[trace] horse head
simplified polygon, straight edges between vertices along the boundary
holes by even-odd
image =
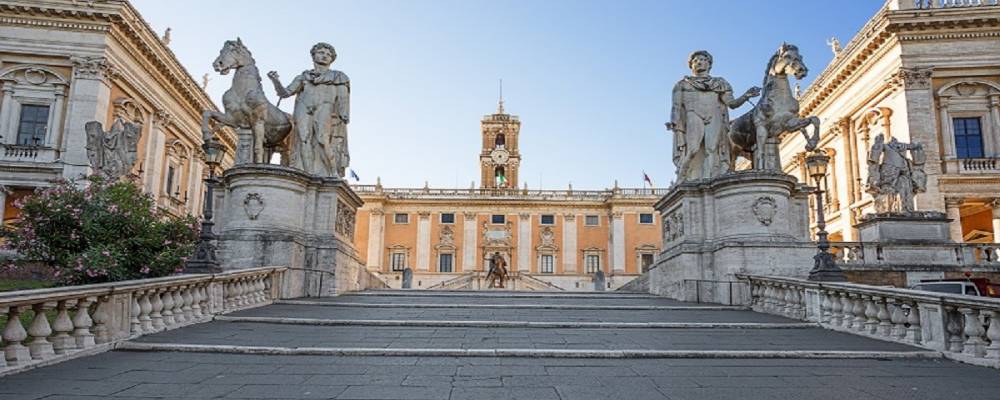
[[[805,64],[797,46],[787,43],[783,43],[772,58],[769,74],[774,75],[792,75],[800,80],[806,77],[808,73],[808,69]]]
[[[230,70],[242,67],[253,63],[250,51],[245,46],[240,38],[234,41],[226,41],[217,58],[213,63],[213,67],[215,71],[223,75],[227,75]]]

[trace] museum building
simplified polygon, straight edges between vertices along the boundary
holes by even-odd
[[[131,176],[167,211],[179,215],[200,215],[204,190],[203,177],[209,175],[202,157],[201,115],[203,110],[216,110],[216,106],[169,49],[169,36],[158,36],[128,1],[33,0],[0,2],[0,171],[0,213],[6,223],[18,216],[13,204],[16,200],[60,179],[76,179],[91,172],[87,151],[86,122],[99,121],[108,130],[116,120],[138,124],[141,132]],[[220,136],[230,155],[234,154],[235,134],[224,131]],[[230,156],[222,166],[233,164]]]
[[[517,290],[612,290],[631,281],[652,265],[661,248],[660,218],[651,206],[667,191],[660,189],[632,189],[615,187],[604,190],[536,190],[519,185],[519,170],[523,156],[519,150],[521,123],[518,117],[507,113],[501,100],[495,113],[484,116],[481,123],[482,144],[478,156],[481,173],[480,186],[463,189],[417,188],[388,188],[380,184],[351,186],[366,203],[357,213],[355,244],[366,267],[394,287],[403,287],[405,270],[412,271],[406,285],[413,288],[472,289],[485,288],[491,257],[500,254],[510,270],[510,285]]]
[[[873,212],[873,198],[867,191],[870,150],[877,135],[883,134],[886,143],[894,138],[901,142],[922,144],[926,160],[927,190],[916,196],[916,210],[945,212],[950,221],[950,237],[955,242],[1000,243],[1000,110],[1000,8],[990,2],[889,0],[843,48],[833,44],[835,57],[800,97],[801,115],[816,115],[824,122],[819,146],[832,159],[824,183],[824,207],[831,241],[860,241],[856,226],[863,215]],[[786,136],[780,145],[784,171],[807,183],[805,142],[800,134]]]

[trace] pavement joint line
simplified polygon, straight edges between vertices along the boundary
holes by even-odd
[[[398,357],[493,357],[516,358],[603,358],[626,359],[647,358],[670,359],[940,359],[944,357],[940,351],[866,351],[758,350],[589,350],[563,349],[451,349],[429,348],[402,348],[398,349],[372,348],[292,347],[217,345],[184,344],[176,343],[124,342],[117,346],[117,350],[125,351],[181,352],[289,356]]]
[[[557,298],[580,299],[665,299],[667,298],[652,295],[634,294],[599,294],[569,293],[563,294],[559,292],[535,293],[528,294],[512,292],[441,292],[423,290],[414,292],[398,291],[369,291],[349,293],[350,296],[391,297],[461,297],[492,298]]]
[[[376,320],[328,319],[272,317],[217,316],[214,320],[227,322],[325,326],[372,326],[395,327],[451,327],[474,328],[556,328],[585,329],[796,329],[817,328],[821,325],[814,323],[724,323],[716,322],[704,323],[682,322],[581,322],[567,321],[563,322],[551,321],[486,321],[464,320]]]
[[[458,308],[481,309],[544,309],[567,310],[662,310],[681,311],[685,310],[708,311],[748,311],[749,307],[741,306],[654,306],[624,305],[604,306],[596,305],[532,304],[472,304],[450,303],[376,303],[340,302],[297,300],[279,300],[273,304],[294,305],[304,305],[338,307],[387,308]]]

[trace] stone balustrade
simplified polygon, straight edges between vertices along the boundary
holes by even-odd
[[[947,294],[914,290],[843,283],[819,283],[799,279],[752,276],[738,276],[750,284],[751,306],[755,311],[785,316],[790,318],[815,322],[826,328],[940,351],[949,358],[977,365],[1000,368],[1000,299]]]
[[[199,274],[91,285],[0,293],[0,376],[34,367],[107,350],[120,341],[211,320],[214,315],[265,305],[280,297],[281,279],[285,269],[272,267],[236,271],[212,275]]]
[[[352,185],[351,188],[358,194],[377,194],[396,199],[423,198],[429,197],[458,199],[484,197],[503,197],[554,200],[562,199],[575,200],[594,200],[605,201],[614,197],[633,198],[656,198],[661,197],[667,193],[669,189],[653,189],[623,188],[604,190],[547,190],[505,189],[486,189],[482,188],[460,189],[414,188],[385,188],[374,185]]]
[[[931,244],[899,244],[872,242],[831,242],[831,248],[837,262],[842,265],[929,265],[963,267],[1000,267],[1000,244],[984,243],[953,243]]]

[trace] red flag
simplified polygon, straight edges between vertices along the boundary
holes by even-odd
[[[643,171],[643,178],[645,182],[649,183],[650,187],[653,187],[653,184],[650,177]]]

